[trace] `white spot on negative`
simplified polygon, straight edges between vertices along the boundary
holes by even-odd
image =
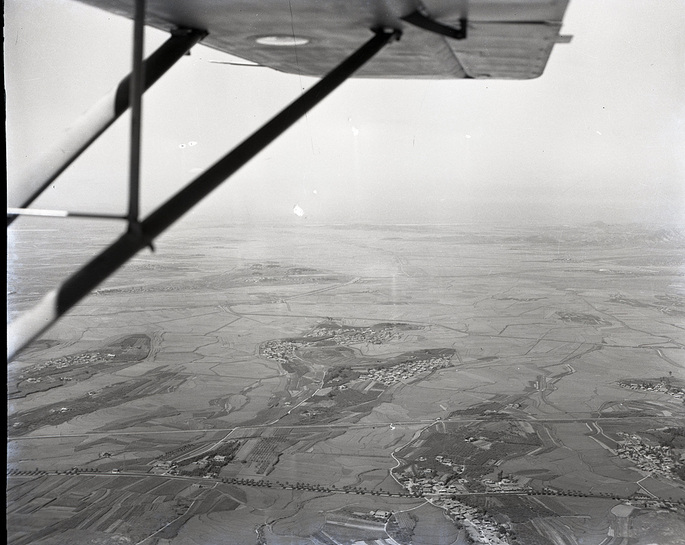
[[[295,205],[293,209],[293,213],[299,217],[301,217],[304,215],[304,211],[299,205]]]

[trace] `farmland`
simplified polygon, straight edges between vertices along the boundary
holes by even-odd
[[[482,231],[454,226],[299,227],[278,230],[235,227],[186,228],[163,237],[156,255],[140,254],[19,357],[8,369],[8,543],[119,542],[171,545],[212,542],[220,536],[228,543],[303,544],[366,542],[412,544],[487,542],[556,544],[580,535],[595,544],[630,531],[645,542],[672,543],[685,524],[683,401],[685,357],[682,263],[672,261],[685,250],[684,238],[661,239],[648,227],[557,227],[552,238],[529,228]],[[79,256],[79,246],[36,232],[16,233],[31,243],[16,242],[17,264],[11,276],[9,314],[27,306],[44,283],[66,271]],[[42,267],[41,246],[60,249],[66,251],[53,268]]]

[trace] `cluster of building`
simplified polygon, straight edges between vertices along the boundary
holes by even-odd
[[[645,391],[665,393],[678,399],[682,399],[685,403],[685,389],[671,385],[667,379],[661,379],[660,381],[656,382],[640,380],[630,381],[622,381],[619,383],[621,387],[641,391]]]
[[[30,369],[33,372],[39,371],[51,367],[56,369],[60,369],[75,365],[84,365],[102,362],[112,360],[115,356],[115,354],[105,354],[98,352],[90,352],[81,354],[64,356],[33,365]],[[39,379],[33,379],[34,382],[39,382]],[[24,378],[23,374],[20,378]]]
[[[505,477],[495,481],[488,479],[484,479],[482,482],[488,492],[499,492],[503,493],[510,492],[514,493],[517,492],[527,492],[531,490],[530,488],[515,480],[507,477]]]
[[[340,326],[334,326],[320,325],[304,336],[309,337],[330,337],[338,344],[360,344],[364,343],[381,344],[399,336],[394,327],[385,327],[376,329],[368,327],[366,328],[348,328]]]
[[[389,327],[380,329],[364,328],[351,328],[323,326],[319,326],[304,336],[312,339],[312,342],[301,340],[290,340],[286,339],[269,341],[262,346],[260,354],[268,359],[276,360],[280,363],[286,363],[293,357],[296,349],[313,343],[324,338],[332,340],[339,345],[368,343],[381,344],[398,335],[393,328]]]
[[[178,468],[177,464],[169,460],[157,460],[152,463],[153,467],[151,473],[159,475],[178,475]]]
[[[449,458],[441,455],[435,456],[435,460],[445,466],[450,467],[456,472],[460,473],[464,472],[466,468],[463,464],[459,464],[455,462]]]
[[[243,277],[241,282],[248,283],[259,283],[276,282],[283,279],[271,276],[267,276],[255,275],[256,276]]]
[[[389,367],[381,367],[370,370],[359,377],[362,380],[372,379],[387,386],[394,384],[402,380],[406,380],[425,372],[429,372],[450,366],[451,358],[442,356],[432,358],[408,361]]]
[[[472,542],[496,545],[508,544],[509,530],[490,517],[482,513],[480,509],[465,504],[456,499],[454,495],[466,492],[467,479],[453,479],[448,482],[450,475],[437,476],[432,469],[422,470],[423,476],[415,477],[408,476],[407,472],[399,476],[400,483],[411,493],[420,495],[430,503],[445,510],[449,517],[464,528]]]
[[[503,524],[476,507],[463,503],[456,497],[469,493],[470,483],[464,476],[465,466],[457,463],[443,455],[436,455],[435,461],[452,469],[452,473],[441,473],[429,467],[418,468],[414,466],[407,467],[402,473],[396,475],[398,482],[413,495],[422,497],[432,504],[445,510],[447,515],[456,523],[464,528],[472,542],[499,545],[510,544],[511,527]],[[524,483],[505,475],[501,471],[495,480],[487,478],[471,484],[492,493],[529,493],[532,489]],[[417,461],[426,461],[426,457],[420,457]]]
[[[510,543],[509,539],[509,531],[507,527],[499,524],[489,516],[485,515],[479,515],[478,509],[464,504],[454,499],[446,499],[439,503],[431,502],[447,511],[449,517],[463,527],[472,542],[494,545],[507,545]]]
[[[640,436],[633,434],[619,433],[624,439],[619,444],[617,452],[620,457],[629,459],[635,463],[639,469],[655,474],[667,477],[671,477],[673,472],[677,467],[678,463],[673,453],[672,449],[667,446],[654,446],[644,443]]]
[[[168,285],[164,286],[158,285],[153,286],[132,286],[117,288],[107,288],[93,291],[93,295],[127,294],[146,293],[153,292],[175,292],[187,289],[187,286],[181,285]]]
[[[278,361],[280,363],[286,363],[292,359],[297,348],[308,345],[308,343],[299,342],[288,340],[272,340],[262,345],[261,351],[261,355],[266,358]]]
[[[352,512],[352,515],[357,518],[374,521],[387,522],[393,514],[393,511],[380,510],[374,510],[367,512]]]
[[[420,471],[420,475],[411,477],[404,475],[399,477],[402,486],[408,490],[411,494],[423,496],[440,496],[438,497],[467,493],[467,488],[468,480],[462,478],[453,480],[447,483],[447,475],[438,476],[434,470],[429,468]]]
[[[285,363],[292,359],[296,349],[312,344],[322,339],[333,340],[337,345],[360,344],[364,343],[381,344],[398,336],[397,331],[391,326],[380,328],[348,328],[336,325],[334,326],[322,325],[315,328],[304,336],[312,341],[286,339],[267,341],[261,348],[261,355],[269,359],[275,360],[281,363]]]

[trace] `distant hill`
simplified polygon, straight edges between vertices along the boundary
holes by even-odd
[[[635,224],[619,225],[609,225],[602,222],[594,222],[584,226],[577,226],[549,227],[543,232],[530,233],[508,238],[509,241],[518,240],[532,244],[564,244],[602,246],[631,246],[665,244],[679,246],[685,246],[685,229],[681,227],[648,226]]]

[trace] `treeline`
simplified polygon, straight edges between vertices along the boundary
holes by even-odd
[[[657,438],[660,446],[664,447],[685,449],[685,427],[673,427],[669,428],[666,428],[650,433]]]

